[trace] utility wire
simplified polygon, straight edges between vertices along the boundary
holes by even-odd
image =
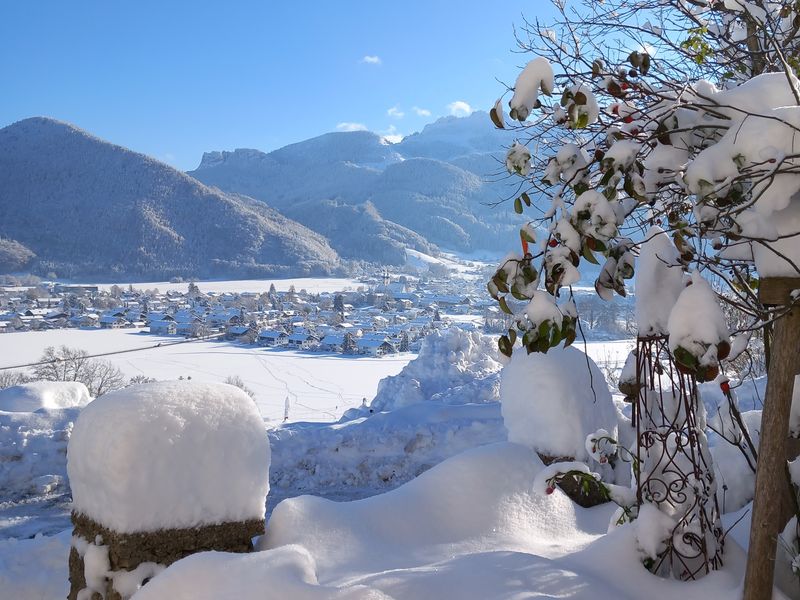
[[[193,339],[182,340],[171,342],[161,342],[153,345],[130,349],[107,352],[83,356],[80,359],[96,358],[115,355],[169,347],[177,345],[210,340],[224,336],[224,333],[220,333]],[[32,363],[0,367],[0,371],[33,367],[41,365],[52,364],[63,362],[66,359],[56,359],[36,362]]]

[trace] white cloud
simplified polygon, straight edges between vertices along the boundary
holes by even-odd
[[[389,125],[389,127],[385,130],[380,132],[383,139],[391,143],[399,143],[403,139],[404,135],[398,132],[397,128],[393,125]]]
[[[376,55],[365,55],[360,62],[368,64],[379,65],[383,63],[380,57]]]
[[[415,106],[411,108],[415,113],[418,116],[426,117],[430,117],[431,115],[431,111],[429,110]]]
[[[339,131],[363,131],[368,129],[364,124],[355,122],[341,122],[337,124],[336,129]]]
[[[472,107],[466,102],[461,100],[457,100],[447,105],[447,108],[451,115],[458,117],[469,116],[473,111]]]
[[[393,106],[387,110],[387,115],[391,117],[398,118],[398,119],[403,118],[405,114],[404,112],[400,110],[398,106]]]

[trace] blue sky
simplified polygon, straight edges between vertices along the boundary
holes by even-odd
[[[103,138],[153,156],[184,170],[196,167],[203,151],[252,147],[267,151],[338,128],[365,127],[384,134],[405,135],[446,114],[489,108],[502,89],[495,78],[510,82],[527,57],[514,53],[513,25],[522,23],[521,15],[547,18],[551,10],[548,0],[436,2],[330,1],[319,2],[131,0],[65,1],[3,0],[0,5],[0,127],[36,114],[67,120]]]

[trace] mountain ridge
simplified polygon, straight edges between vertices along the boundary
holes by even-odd
[[[339,255],[318,235],[261,202],[208,187],[194,178],[155,159],[101,139],[69,123],[46,117],[31,117],[0,129],[0,239],[5,240],[0,251],[1,269],[7,271],[27,268],[42,274],[52,271],[61,277],[116,274],[136,277],[197,276],[261,276],[285,274],[327,274],[339,267]],[[27,250],[28,260],[19,260]]]

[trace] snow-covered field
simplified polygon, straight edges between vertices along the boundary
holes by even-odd
[[[285,402],[289,396],[289,421],[336,421],[346,409],[360,406],[364,397],[368,400],[374,397],[380,379],[398,373],[416,355],[408,353],[378,358],[346,356],[260,348],[226,341],[202,341],[166,346],[182,339],[178,337],[156,336],[137,330],[83,330],[65,329],[45,332],[25,332],[0,335],[0,368],[35,362],[47,346],[65,345],[85,350],[91,354],[137,349],[142,350],[103,357],[116,365],[128,376],[143,375],[161,380],[173,380],[181,377],[203,382],[222,382],[230,375],[238,375],[255,394],[257,403],[264,417],[272,421],[283,422]]]

